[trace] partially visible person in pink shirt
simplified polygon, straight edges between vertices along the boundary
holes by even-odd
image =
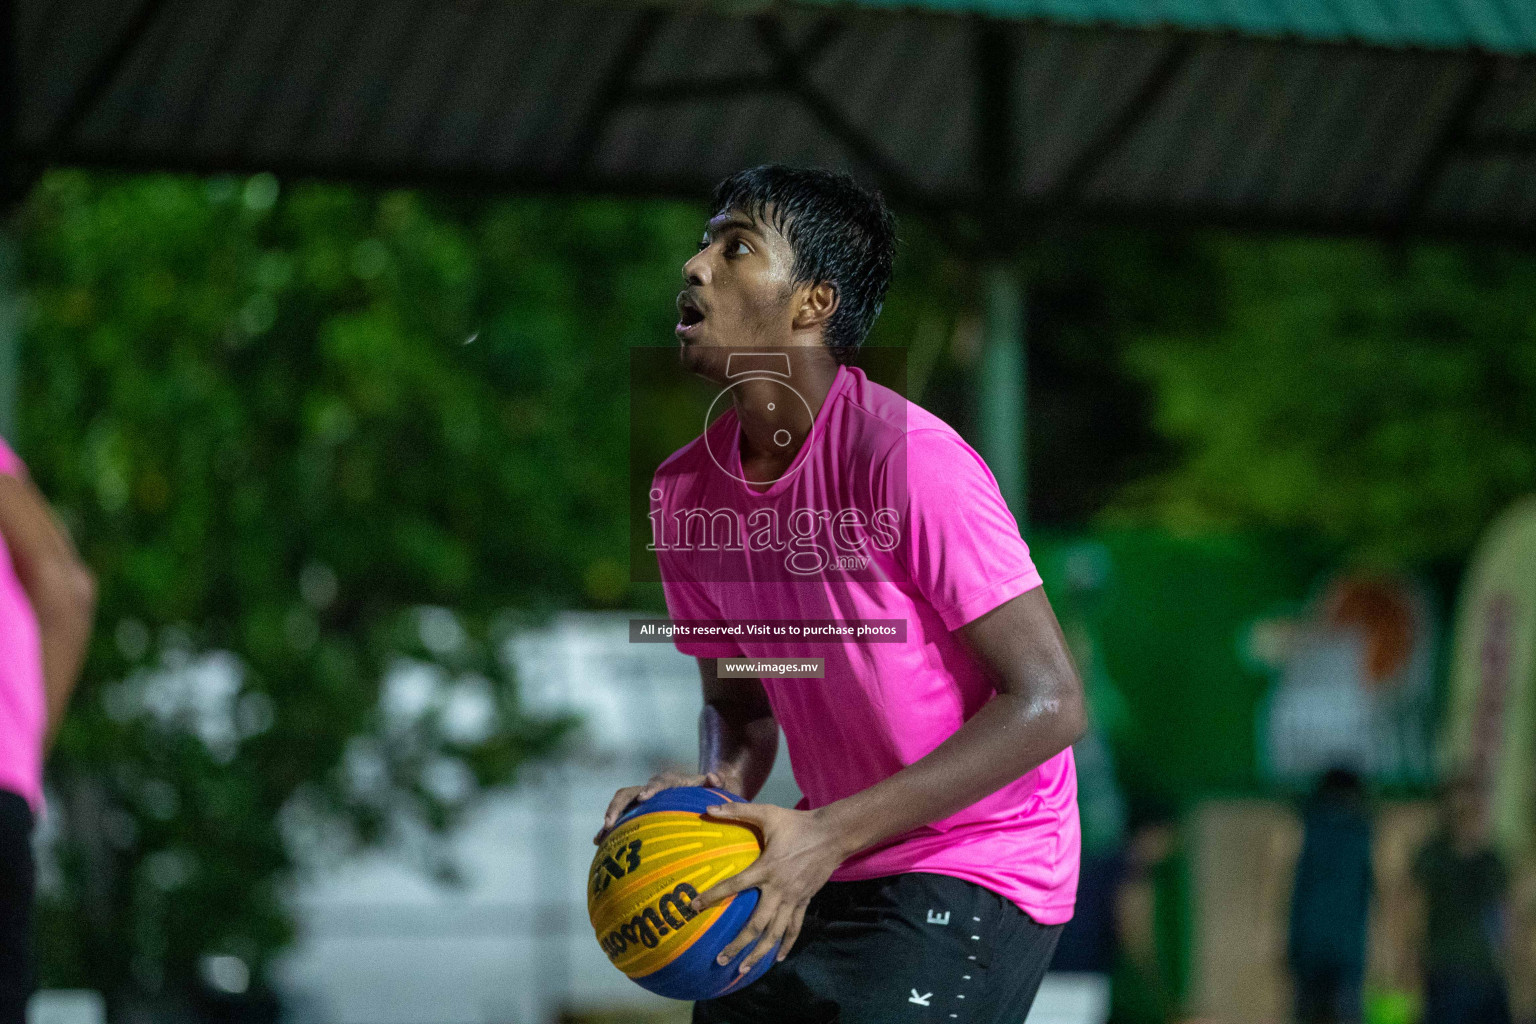
[[[30,924],[34,877],[30,841],[34,819],[42,805],[42,763],[76,682],[89,640],[95,604],[95,582],[14,452],[0,438],[0,1024],[22,1024],[31,987]]]

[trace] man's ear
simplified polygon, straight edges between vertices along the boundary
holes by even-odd
[[[804,330],[825,327],[838,308],[839,300],[836,288],[831,282],[823,281],[809,286],[801,293],[792,326],[796,330]]]

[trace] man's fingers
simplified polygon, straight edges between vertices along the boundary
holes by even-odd
[[[720,902],[741,891],[758,885],[762,874],[755,864],[743,871],[711,887],[695,898],[690,905],[695,912],[701,911]]]
[[[594,843],[600,843],[603,836],[612,829],[613,825],[633,800],[641,787],[632,786],[618,790],[608,806],[604,816],[603,824],[594,838]]]
[[[783,961],[793,947],[800,934],[807,905],[803,903],[796,906],[791,922],[780,943],[778,952],[776,956],[776,961]]]
[[[777,907],[776,903],[765,900],[759,903],[754,912],[738,934],[721,952],[717,957],[717,964],[726,965],[743,949],[747,947],[760,933],[773,922]]]
[[[651,778],[640,790],[635,802],[641,802],[666,789],[692,784],[693,777],[685,776],[675,772],[668,771],[659,773]]]
[[[760,826],[773,814],[773,810],[764,810],[774,805],[748,803],[727,802],[707,807],[705,813],[711,817],[752,823]]]
[[[780,944],[793,919],[798,916],[796,905],[787,901],[780,904],[770,923],[758,939],[755,946],[749,953],[740,966],[739,973],[747,973],[765,956],[769,954],[776,945]]]
[[[629,805],[642,788],[635,785],[618,790],[608,806],[604,817],[605,825],[610,827],[613,823]]]
[[[723,787],[720,773],[712,771],[701,775],[684,775],[674,772],[657,773],[646,784],[619,789],[605,811],[603,824],[594,837],[593,842],[598,845],[627,809],[635,803],[644,802],[663,790],[680,786]]]

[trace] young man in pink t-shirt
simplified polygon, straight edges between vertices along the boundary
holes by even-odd
[[[22,1024],[30,991],[30,915],[33,892],[33,870],[30,843],[33,822],[42,805],[42,762],[47,745],[58,726],[83,661],[94,608],[94,582],[10,447],[0,438],[0,1024]]]
[[[1076,896],[1079,841],[1072,745],[1086,727],[1082,688],[1026,547],[986,465],[951,427],[849,365],[879,311],[891,273],[895,224],[880,199],[841,174],[762,166],[720,184],[698,253],[685,265],[678,331],[682,367],[721,386],[723,414],[657,470],[651,492],[652,537],[673,622],[741,624],[754,620],[880,624],[896,632],[793,641],[750,632],[676,640],[679,650],[697,657],[704,689],[700,775],[666,773],[616,794],[604,819],[605,832],[628,805],[676,784],[719,786],[752,798],[770,773],[781,725],[803,799],[795,809],[737,803],[710,813],[756,826],[765,851],[750,868],[699,895],[700,910],[750,886],[762,892],[757,910],[719,962],[748,949],[742,973],[768,954],[780,960],[760,981],[694,1007],[695,1024],[957,1022],[1021,1024]],[[720,658],[821,658],[822,677],[725,678]]]

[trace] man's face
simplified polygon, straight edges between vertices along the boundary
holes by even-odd
[[[787,239],[773,225],[730,209],[708,221],[697,253],[682,267],[687,286],[678,296],[680,357],[685,368],[723,382],[727,356],[732,349],[762,350],[786,347],[800,342],[794,337],[800,294],[793,282],[794,253]]]

